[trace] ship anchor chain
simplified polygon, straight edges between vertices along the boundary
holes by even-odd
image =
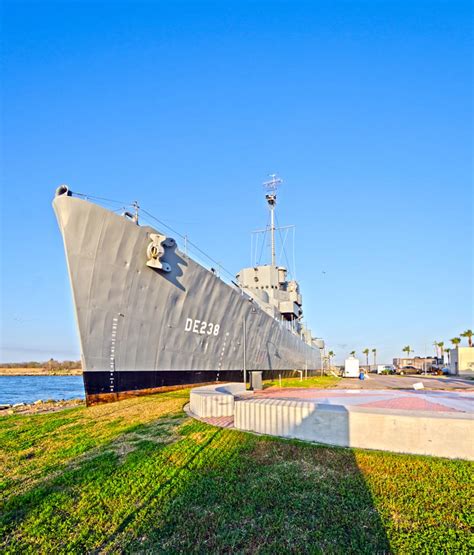
[[[171,272],[171,265],[165,261],[164,258],[166,254],[166,249],[171,249],[176,246],[176,242],[173,238],[160,234],[154,233],[156,234],[150,234],[150,243],[148,244],[146,253],[148,258],[147,265],[152,268],[160,270],[167,273]]]

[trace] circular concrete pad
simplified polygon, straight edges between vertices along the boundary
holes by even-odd
[[[273,387],[250,395],[237,395],[234,400],[234,417],[202,419],[211,424],[264,434],[348,447],[376,449],[398,452],[474,460],[474,391],[433,390],[343,389],[278,388]]]

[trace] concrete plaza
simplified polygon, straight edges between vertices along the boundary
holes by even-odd
[[[211,424],[259,433],[347,447],[377,449],[398,452],[474,460],[474,388],[455,379],[430,377],[416,380],[412,377],[376,376],[372,379],[362,381],[352,378],[350,388],[315,389],[309,388],[285,388],[273,387],[253,393],[243,391],[243,384],[231,384],[220,386],[208,386],[192,389],[191,396],[191,414]],[[412,386],[420,382],[426,387],[432,384],[437,388],[416,390]],[[396,380],[399,389],[387,389],[388,380]],[[373,388],[367,388],[368,384],[378,384]]]

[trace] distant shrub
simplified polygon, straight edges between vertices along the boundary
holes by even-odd
[[[14,362],[0,363],[0,368],[42,368],[50,370],[67,370],[79,368],[81,367],[81,361],[73,361],[71,360],[59,361],[52,358],[48,361],[42,362],[35,361],[23,362]]]

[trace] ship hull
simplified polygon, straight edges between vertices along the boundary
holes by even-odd
[[[116,401],[127,397],[153,394],[185,388],[195,385],[211,384],[217,382],[243,382],[243,370],[239,370],[217,371],[193,371],[187,370],[181,371],[177,370],[161,371],[143,371],[137,370],[116,372],[114,376],[114,386],[111,392],[110,381],[110,372],[95,371],[91,372],[84,372],[83,376],[87,402],[88,405]],[[281,370],[277,371],[263,371],[263,380],[290,377],[300,377],[301,373],[297,370]],[[307,371],[312,375],[314,372]]]
[[[165,272],[147,267],[147,251],[151,235],[157,233],[152,227],[142,226],[90,202],[64,195],[54,198],[53,205],[63,237],[80,342],[87,403],[117,398],[122,395],[145,393],[200,383],[243,380],[244,352],[247,370],[263,370],[265,378],[294,375],[296,370],[306,370],[309,376],[320,369],[320,353],[287,328],[287,323],[278,321],[240,289],[228,284],[176,248],[168,249],[165,257],[171,271]]]

